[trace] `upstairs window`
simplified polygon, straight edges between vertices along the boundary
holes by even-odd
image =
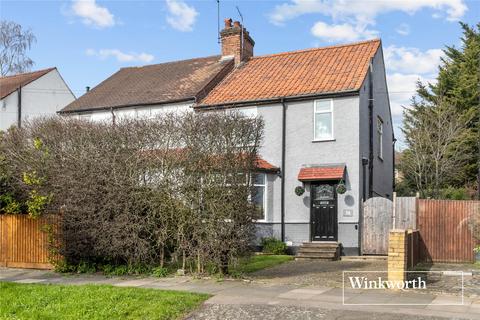
[[[324,100],[316,100],[314,103],[314,141],[331,140],[333,139],[333,99],[326,99]]]
[[[378,157],[383,160],[383,122],[381,118],[379,116],[377,119],[377,134],[378,152]]]

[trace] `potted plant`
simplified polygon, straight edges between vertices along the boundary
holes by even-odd
[[[300,186],[297,186],[295,189],[295,193],[298,197],[299,196],[303,195],[305,191],[304,187]]]
[[[347,191],[345,183],[343,181],[339,181],[341,182],[336,186],[336,190],[338,194],[343,194]]]

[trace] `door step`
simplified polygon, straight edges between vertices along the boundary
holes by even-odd
[[[387,260],[387,256],[342,256],[341,259],[343,261],[385,261]]]
[[[298,261],[301,260],[338,260],[340,255],[340,243],[336,242],[304,242],[300,247],[294,259]]]

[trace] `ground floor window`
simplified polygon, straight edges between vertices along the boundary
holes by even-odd
[[[255,205],[258,210],[257,221],[264,221],[266,216],[265,217],[266,205],[266,174],[262,173],[258,173],[253,176],[253,184],[254,188],[252,197],[252,201]]]

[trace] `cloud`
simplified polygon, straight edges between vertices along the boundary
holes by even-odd
[[[467,7],[464,0],[405,0],[401,1],[383,0],[369,1],[347,0],[291,0],[290,2],[277,5],[269,16],[271,22],[278,25],[302,15],[306,14],[317,13],[330,17],[335,20],[346,20],[354,21],[361,24],[374,24],[377,16],[381,14],[393,11],[399,11],[413,14],[421,9],[428,8],[445,13],[448,20],[455,21],[459,20],[467,11]]]
[[[425,78],[419,74],[410,74],[394,73],[392,74],[388,74],[387,79],[388,88],[390,101],[391,105],[392,116],[401,116],[403,111],[403,107],[408,107],[411,98],[415,93],[417,80],[424,82],[430,80]]]
[[[397,72],[427,74],[434,73],[438,70],[438,66],[441,61],[441,57],[445,55],[441,49],[431,49],[424,51],[422,51],[417,48],[399,47],[392,45],[384,49],[385,64],[388,70]]]
[[[87,49],[85,53],[89,56],[94,56],[98,57],[102,59],[106,59],[112,57],[113,57],[119,62],[137,62],[148,63],[154,60],[154,56],[150,54],[144,53],[125,53],[117,49],[103,49],[97,50],[91,49]]]
[[[409,34],[410,32],[410,26],[407,24],[405,23],[403,23],[399,25],[395,30],[398,34],[405,36]]]
[[[196,20],[198,13],[194,7],[188,5],[184,2],[180,0],[167,0],[166,2],[168,11],[167,22],[175,29],[184,32],[193,31],[193,26]]]
[[[328,26],[325,22],[319,21],[311,29],[313,35],[330,41],[336,41],[371,38],[372,36],[376,36],[378,32],[368,28],[376,24],[376,18],[381,14],[393,11],[398,11],[413,14],[421,9],[430,8],[445,15],[448,20],[455,21],[460,19],[467,10],[464,0],[406,0],[402,1],[386,0],[367,1],[351,0],[292,0],[289,2],[277,5],[269,15],[270,22],[276,25],[284,25],[286,21],[293,19],[302,15],[316,13],[332,19],[332,24]],[[408,25],[404,25],[397,28],[397,32],[404,35],[409,33]],[[328,35],[328,31],[333,31],[333,36]],[[349,30],[353,35],[349,36],[346,34]]]
[[[73,14],[81,18],[84,24],[98,28],[102,28],[111,27],[115,25],[115,21],[114,16],[108,9],[97,4],[95,0],[74,0],[72,6],[72,10]]]
[[[396,127],[395,134],[399,141],[399,146],[403,145],[403,135],[401,131],[398,127],[402,125],[403,112],[405,108],[410,109],[411,99],[416,93],[416,85],[418,81],[425,83],[434,83],[443,52],[441,49],[429,49],[423,51],[417,48],[407,47],[398,47],[394,45],[384,48],[385,65],[387,69],[387,81],[393,121]]]
[[[346,23],[342,24],[334,24],[330,25],[323,22],[319,21],[311,28],[311,33],[315,36],[319,38],[329,42],[340,41],[355,41],[355,40],[372,38],[378,35],[378,32],[374,30],[368,30],[368,29]]]

